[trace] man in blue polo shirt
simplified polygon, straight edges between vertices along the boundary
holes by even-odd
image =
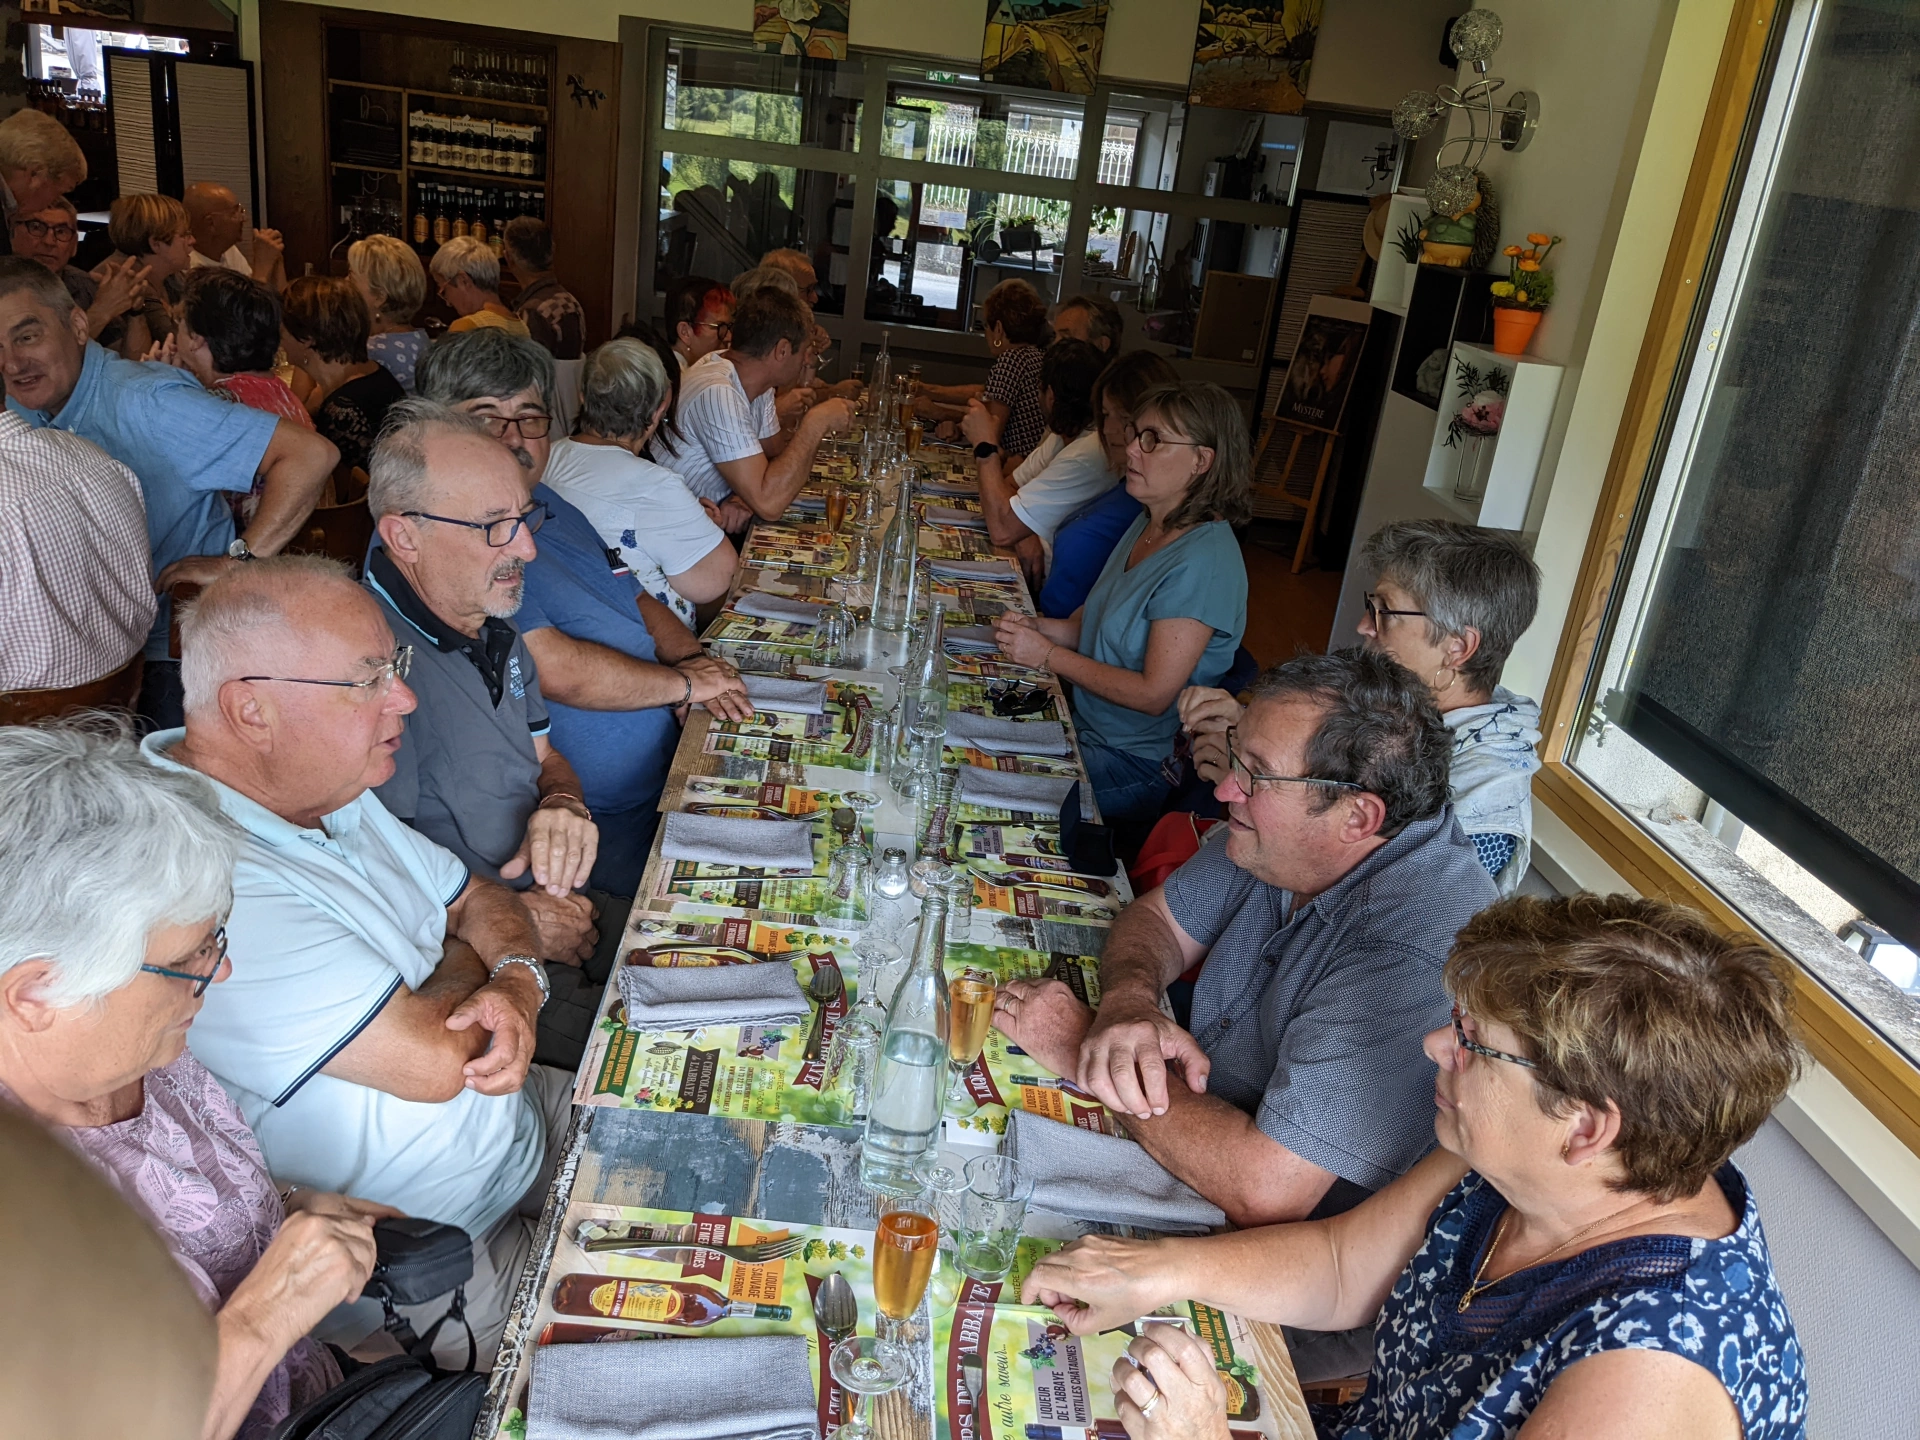
[[[180,724],[179,666],[167,658],[171,607],[164,589],[175,583],[205,584],[239,561],[273,554],[295,537],[320,495],[339,457],[334,446],[310,430],[211,395],[187,372],[168,365],[127,362],[89,341],[86,317],[58,278],[36,262],[19,257],[0,258],[0,371],[4,371],[8,407],[36,426],[49,426],[81,435],[136,473],[143,491],[159,607],[146,644],[141,713],[158,728]],[[257,476],[262,486],[254,519],[237,538],[228,496],[250,492]]]
[[[530,497],[550,512],[538,538],[538,556],[527,564],[517,627],[540,672],[554,744],[572,763],[599,828],[599,849],[590,883],[595,888],[627,896],[635,893],[658,818],[656,809],[680,730],[675,712],[697,703],[728,719],[753,713],[736,670],[703,654],[661,657],[644,618],[645,605],[655,603],[578,509],[540,483],[546,464],[553,407],[553,361],[539,344],[491,327],[447,338],[423,358],[415,378],[420,395],[477,416],[517,460]]]

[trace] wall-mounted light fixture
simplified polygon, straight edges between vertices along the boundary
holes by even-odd
[[[1508,82],[1488,74],[1489,62],[1504,37],[1501,17],[1487,9],[1471,9],[1459,17],[1450,29],[1448,43],[1457,60],[1472,67],[1478,78],[1464,89],[1444,85],[1437,91],[1412,90],[1393,110],[1394,131],[1411,142],[1455,110],[1466,113],[1469,133],[1444,140],[1436,157],[1436,169],[1425,194],[1435,213],[1455,214],[1467,207],[1478,194],[1475,172],[1487,152],[1496,144],[1511,153],[1526,149],[1538,127],[1541,107],[1537,93],[1515,90],[1503,105],[1495,98]],[[1441,164],[1451,147],[1463,147],[1459,160]]]

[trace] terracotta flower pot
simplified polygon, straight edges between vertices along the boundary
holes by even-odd
[[[1520,355],[1525,353],[1544,314],[1543,310],[1496,306],[1493,311],[1493,348],[1496,353],[1508,355]]]

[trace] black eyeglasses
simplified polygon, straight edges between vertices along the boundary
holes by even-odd
[[[204,972],[193,972],[146,964],[140,966],[140,971],[193,983],[195,998],[203,995],[219,972],[227,957],[227,933],[224,926],[219,926],[193,956],[197,962],[211,947],[215,953],[212,966]]]
[[[486,416],[480,417],[488,432],[496,440],[503,439],[509,428],[517,428],[522,438],[533,439],[545,438],[550,432],[553,418],[545,414],[510,417]]]
[[[354,681],[256,675],[239,677],[242,681],[266,681],[280,683],[293,683],[359,690],[377,690],[382,696],[390,691],[394,682],[405,678],[410,671],[414,648],[408,644],[398,647],[391,658],[380,664],[372,675],[364,679]]]
[[[1163,446],[1184,446],[1194,448],[1206,448],[1198,442],[1167,439],[1154,427],[1136,427],[1129,421],[1126,432],[1128,443],[1137,443],[1143,454],[1151,454]]]
[[[1048,708],[1052,698],[1051,691],[1043,687],[1024,688],[1017,682],[1008,682],[989,687],[988,696],[992,712],[999,717],[1015,717],[1035,714]]]
[[[512,543],[523,526],[529,534],[537,534],[551,513],[545,502],[537,502],[534,506],[522,514],[487,522],[479,522],[416,511],[400,512],[407,517],[431,520],[440,523],[483,531],[487,546],[494,548],[502,548]]]
[[[1388,608],[1377,594],[1372,592],[1364,592],[1363,603],[1376,628],[1380,628],[1385,618],[1393,616],[1416,617],[1426,617],[1427,612],[1416,610],[1400,610]]]
[[[1486,1046],[1467,1037],[1462,1026],[1463,1013],[1457,1005],[1452,1008],[1452,1021],[1459,1047],[1475,1055],[1506,1062],[1532,1070],[1539,1069],[1536,1061]]]
[[[36,239],[45,239],[51,236],[64,242],[74,239],[77,235],[77,228],[73,224],[61,222],[50,225],[36,218],[29,218],[19,222],[21,228]]]
[[[1356,783],[1306,776],[1283,776],[1254,772],[1241,758],[1233,741],[1238,730],[1231,728],[1224,735],[1229,764],[1229,772],[1237,786],[1251,798],[1260,785],[1295,784],[1360,791],[1366,788]]]

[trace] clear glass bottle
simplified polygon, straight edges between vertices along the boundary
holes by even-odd
[[[930,605],[931,613],[922,650],[915,670],[906,677],[902,688],[913,696],[912,716],[930,712],[945,717],[948,709],[949,683],[948,663],[944,651],[944,628],[949,599],[942,595],[932,595]],[[931,589],[929,575],[923,593]]]
[[[913,597],[919,520],[910,504],[898,505],[883,537],[871,619],[874,628],[890,635],[902,634],[908,625]]]
[[[917,1195],[923,1184],[914,1173],[915,1163],[935,1141],[941,1121],[948,1062],[949,1005],[944,967],[946,903],[943,895],[930,895],[923,904],[912,963],[889,1005],[862,1148],[861,1179],[865,1188],[889,1195]]]

